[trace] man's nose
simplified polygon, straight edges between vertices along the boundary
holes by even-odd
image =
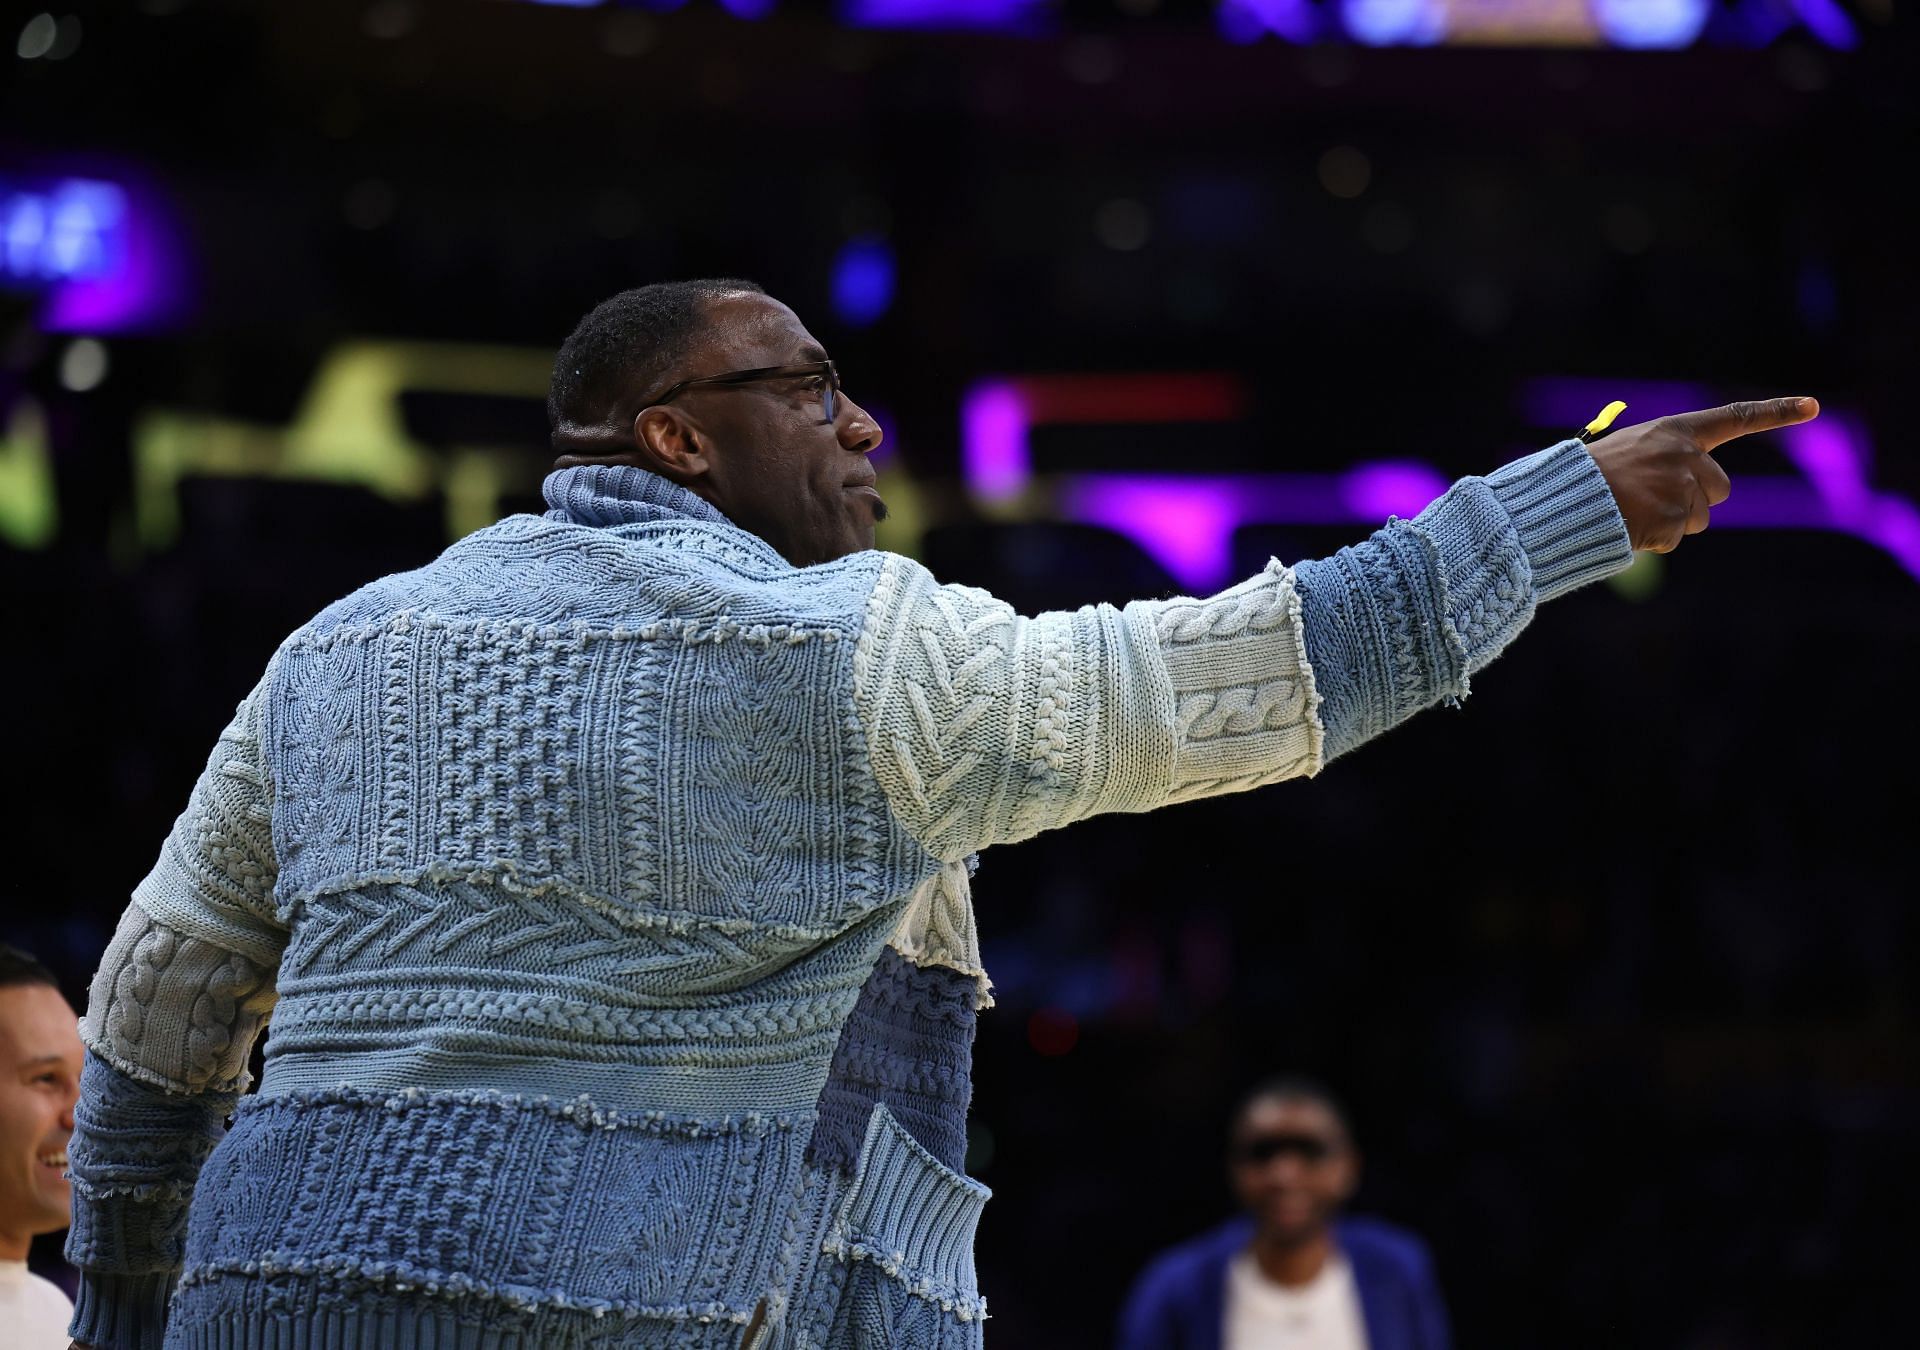
[[[872,454],[884,441],[884,431],[866,410],[852,400],[841,395],[844,410],[839,419],[836,432],[843,449],[853,453]]]

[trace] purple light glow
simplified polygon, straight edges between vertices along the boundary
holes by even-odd
[[[1895,494],[1866,492],[1848,506],[1839,507],[1815,485],[1787,478],[1739,478],[1728,501],[1713,509],[1712,529],[1820,530],[1849,534],[1886,552],[1908,573],[1920,582],[1920,508]]]
[[[1869,452],[1864,434],[1846,415],[1825,413],[1820,419],[1781,430],[1786,454],[1815,488],[1837,521],[1845,522],[1861,518],[1872,499],[1867,480]]]
[[[1575,435],[1610,402],[1617,399],[1626,402],[1631,419],[1614,424],[1623,426],[1665,415],[1714,406],[1719,400],[1706,387],[1689,382],[1638,380],[1613,381],[1567,377],[1540,377],[1523,382],[1520,393],[1521,411],[1531,424],[1545,428],[1566,428],[1566,435]]]
[[[1360,463],[1343,475],[1289,474],[1223,476],[1063,475],[1053,480],[1062,519],[1109,528],[1136,542],[1184,586],[1198,593],[1228,582],[1233,530],[1247,523],[1380,525],[1388,515],[1415,515],[1450,486],[1440,470],[1415,460]],[[1920,509],[1902,497],[1870,490],[1871,445],[1858,419],[1828,409],[1819,420],[1781,431],[1785,452],[1803,478],[1740,476],[1732,498],[1714,511],[1715,528],[1834,530],[1849,533],[1887,552],[1920,581]],[[968,490],[979,501],[1005,504],[1027,489],[1033,478],[1027,438],[1032,409],[1015,380],[990,379],[971,388],[962,407],[962,470]],[[1712,406],[1720,400],[1703,387],[1687,383],[1546,378],[1527,381],[1520,390],[1524,414],[1543,426],[1579,426],[1611,399],[1623,396],[1650,416]]]
[[[0,281],[44,292],[40,326],[46,331],[102,334],[150,329],[180,316],[187,290],[184,262],[170,222],[155,195],[121,183],[71,177],[38,184],[0,183]]]
[[[841,20],[851,26],[888,29],[983,30],[1021,33],[1037,31],[1045,14],[1043,0],[843,0],[839,10]]]
[[[1363,464],[1350,471],[1342,480],[1343,497],[1355,520],[1381,522],[1392,516],[1413,517],[1447,490],[1449,481],[1430,466],[1418,462],[1386,461]]]
[[[1003,502],[1019,495],[1031,476],[1027,435],[1029,420],[1025,400],[1017,388],[1008,381],[988,381],[976,385],[966,394],[962,408],[962,460],[964,477],[972,494],[986,502]]]
[[[1812,33],[1828,46],[1846,51],[1858,47],[1858,34],[1850,18],[1831,0],[1793,0],[1793,6]]]
[[[1304,43],[1312,41],[1319,31],[1319,19],[1307,0],[1223,0],[1217,12],[1217,24],[1222,35],[1236,43],[1250,43],[1270,32],[1293,42]]]
[[[1889,494],[1877,494],[1872,503],[1873,511],[1862,535],[1876,543],[1894,557],[1915,579],[1920,579],[1920,510],[1913,503]]]
[[[1197,592],[1218,585],[1229,571],[1231,534],[1243,516],[1246,503],[1231,482],[1164,477],[1088,476],[1068,481],[1064,494],[1065,512],[1070,519],[1106,527],[1131,538],[1157,560],[1179,583]]]

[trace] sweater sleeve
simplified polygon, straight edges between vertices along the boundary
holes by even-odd
[[[248,1079],[249,1052],[275,1001],[274,976],[287,936],[271,902],[276,872],[271,826],[272,789],[262,748],[263,678],[225,729],[149,875],[137,886],[93,981],[81,1032],[87,1051],[69,1156],[73,1186],[73,1220],[65,1252],[82,1276],[72,1327],[74,1339],[93,1346],[158,1350],[167,1301],[183,1262],[186,1213],[194,1184]]]
[[[1306,656],[1317,677],[1326,731],[1326,760],[1347,752],[1438,702],[1466,697],[1471,675],[1489,664],[1530,621],[1538,604],[1625,569],[1633,552],[1611,491],[1584,445],[1572,440],[1516,461],[1485,477],[1463,478],[1410,522],[1396,522],[1328,559],[1299,564]]]
[[[1625,567],[1632,557],[1611,491],[1578,441],[1551,448],[1484,478],[1463,479],[1412,522],[1392,522],[1364,543],[1297,570],[1275,563],[1221,594],[1022,616],[982,590],[939,584],[919,565],[896,555],[885,560],[855,650],[855,695],[876,775],[905,827],[945,862],[1104,811],[1137,811],[1317,773],[1328,759],[1437,702],[1466,694],[1468,676],[1491,660],[1528,622],[1538,602]]]

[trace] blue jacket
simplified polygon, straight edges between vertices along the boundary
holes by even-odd
[[[1141,1274],[1127,1300],[1119,1327],[1118,1350],[1219,1350],[1222,1343],[1228,1270],[1233,1258],[1251,1242],[1255,1223],[1241,1216],[1159,1255]],[[1414,1234],[1377,1220],[1354,1218],[1336,1224],[1336,1240],[1351,1266],[1360,1299],[1370,1350],[1447,1350],[1451,1340],[1444,1305],[1426,1245]]]

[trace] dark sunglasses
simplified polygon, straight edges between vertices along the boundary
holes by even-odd
[[[1308,1164],[1316,1164],[1328,1160],[1337,1149],[1332,1141],[1311,1134],[1271,1133],[1248,1137],[1237,1142],[1234,1149],[1234,1157],[1237,1162],[1257,1165],[1267,1163],[1284,1153],[1292,1153]]]

